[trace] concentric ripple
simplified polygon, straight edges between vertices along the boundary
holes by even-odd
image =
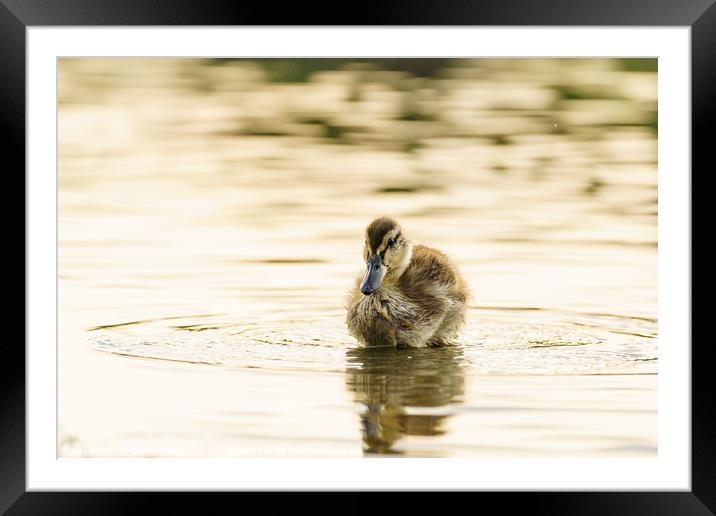
[[[465,374],[517,375],[655,373],[657,366],[657,322],[644,319],[590,314],[568,314],[556,322],[553,313],[545,322],[532,315],[526,322],[513,312],[474,309],[469,312],[467,327],[460,337],[461,361]],[[347,334],[341,314],[331,314],[320,318],[275,320],[268,324],[257,325],[237,323],[228,316],[178,317],[102,326],[91,331],[90,344],[94,350],[134,357],[241,368],[280,369],[339,372],[356,365],[347,360],[346,351],[356,347],[355,341]],[[442,351],[438,349],[417,356],[422,361],[438,360]],[[399,350],[407,360],[414,358],[415,350]]]

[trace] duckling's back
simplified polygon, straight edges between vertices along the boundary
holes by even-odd
[[[466,303],[469,293],[466,283],[455,266],[447,255],[437,250],[421,245],[416,245],[413,249],[411,261],[408,267],[400,279],[400,289],[413,299],[420,299],[426,296],[447,296],[457,302]]]
[[[424,321],[422,338],[427,346],[432,347],[448,345],[454,340],[465,320],[466,305],[469,293],[466,283],[448,256],[437,250],[417,244],[414,248],[410,264],[400,279],[400,290],[419,308],[420,318]]]

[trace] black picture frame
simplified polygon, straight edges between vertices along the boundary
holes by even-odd
[[[2,141],[6,178],[25,177],[25,90],[26,28],[34,26],[134,25],[311,25],[356,26],[367,25],[474,26],[478,25],[589,26],[691,26],[692,169],[684,174],[698,172],[703,176],[716,170],[708,129],[716,124],[716,8],[713,0],[485,0],[443,2],[427,1],[342,4],[328,6],[300,3],[281,5],[255,2],[176,0],[155,0],[149,3],[138,0],[0,0],[0,120],[6,137]],[[708,356],[711,343],[705,339],[692,346],[692,490],[688,492],[578,492],[560,493],[535,492],[476,493],[479,503],[494,502],[503,510],[525,509],[534,514],[606,514],[695,515],[716,513],[716,421],[714,408],[716,388]],[[164,493],[130,493],[26,492],[25,435],[25,353],[17,340],[7,338],[0,363],[0,511],[9,514],[101,514],[168,509],[170,502],[187,510],[207,513],[207,496],[217,497],[209,503],[231,502],[236,495],[248,498],[241,502],[251,504],[254,493],[205,493],[195,497]],[[287,494],[294,511],[304,504],[313,512],[321,508],[300,493]],[[351,493],[342,507],[350,511],[361,510],[363,493]],[[425,506],[424,496],[415,492],[411,502]]]

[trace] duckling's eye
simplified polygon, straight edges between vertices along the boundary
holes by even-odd
[[[387,241],[388,247],[393,247],[395,244],[395,239],[391,238]]]

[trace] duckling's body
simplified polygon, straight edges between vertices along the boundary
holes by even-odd
[[[448,257],[440,251],[420,245],[412,246],[403,235],[397,223],[391,219],[383,217],[374,221],[366,231],[365,257],[369,267],[362,282],[358,282],[351,292],[348,303],[347,324],[350,333],[362,344],[367,346],[420,347],[434,347],[448,345],[453,341],[463,323],[468,293],[466,284]]]

